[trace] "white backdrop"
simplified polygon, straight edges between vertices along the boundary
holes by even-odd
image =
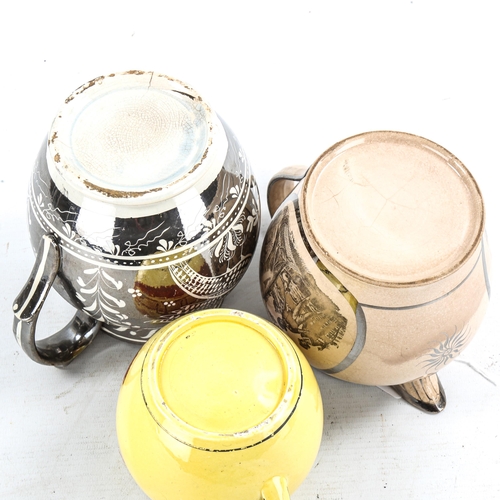
[[[459,359],[439,372],[449,400],[446,410],[438,416],[425,415],[375,388],[344,383],[316,372],[326,408],[323,443],[314,467],[292,500],[424,499],[500,498],[500,359],[498,277],[500,234],[500,200],[498,182],[500,132],[499,15],[494,1],[276,1],[81,1],[40,2],[4,2],[0,8],[0,131],[2,158],[0,165],[0,263],[1,268],[0,399],[0,499],[145,499],[121,461],[115,436],[114,415],[117,395],[123,375],[138,347],[100,335],[88,351],[65,370],[36,365],[18,347],[12,333],[12,302],[26,280],[34,260],[27,232],[26,199],[28,180],[37,151],[61,102],[78,86],[99,75],[129,69],[156,70],[184,80],[201,92],[237,134],[249,157],[260,188],[263,205],[262,236],[270,221],[264,198],[268,181],[278,169],[291,164],[309,164],[332,143],[362,131],[388,129],[419,134],[443,145],[464,162],[476,178],[485,196],[489,237],[493,256],[492,299],[486,319],[472,344]],[[251,268],[224,305],[266,316],[257,282],[259,249]],[[40,324],[43,333],[63,326],[73,313],[57,296],[51,296]]]

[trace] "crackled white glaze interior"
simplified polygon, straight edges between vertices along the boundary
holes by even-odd
[[[50,173],[59,189],[80,206],[86,198],[99,201],[112,201],[121,216],[148,215],[174,206],[173,197],[194,186],[201,193],[216,176],[227,152],[227,141],[218,117],[196,91],[176,79],[155,72],[130,71],[96,78],[74,91],[66,100],[53,122],[49,135],[47,158]]]

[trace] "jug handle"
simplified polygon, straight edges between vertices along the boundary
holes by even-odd
[[[63,367],[69,363],[89,345],[99,330],[101,323],[79,310],[67,326],[48,338],[39,341],[35,341],[36,324],[41,310],[59,270],[60,262],[60,250],[54,235],[44,234],[42,238],[37,253],[36,260],[30,275],[25,285],[13,303],[14,320],[13,330],[18,343],[26,354],[33,360],[41,364]]]
[[[291,166],[283,169],[273,176],[269,182],[267,192],[267,202],[271,218],[282,203],[305,176],[309,167],[301,166]]]
[[[290,500],[287,482],[285,478],[278,476],[266,481],[262,490],[262,500]]]

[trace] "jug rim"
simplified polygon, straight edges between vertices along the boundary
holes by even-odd
[[[293,416],[301,396],[303,385],[303,376],[301,362],[291,340],[268,321],[246,312],[229,309],[208,309],[187,315],[162,328],[154,337],[142,363],[140,383],[143,399],[150,415],[159,427],[174,439],[190,447],[208,451],[221,452],[241,450],[261,444],[276,435]],[[196,328],[208,325],[215,328],[223,322],[231,323],[235,329],[235,336],[245,335],[245,331],[262,336],[264,343],[279,356],[283,378],[283,386],[272,402],[268,414],[254,421],[248,428],[234,429],[225,431],[220,428],[204,428],[191,418],[189,411],[183,413],[188,404],[175,405],[175,398],[170,399],[168,392],[174,390],[173,386],[167,387],[166,380],[171,380],[168,375],[168,357],[175,358],[180,349],[190,349],[196,341]],[[198,369],[195,365],[190,369]]]
[[[121,217],[150,215],[165,211],[175,206],[174,198],[194,189],[200,193],[215,179],[227,155],[228,141],[221,121],[206,100],[194,89],[182,81],[155,71],[130,70],[97,77],[80,86],[67,97],[53,121],[48,134],[46,155],[49,172],[59,190],[78,206],[98,202],[112,205]]]
[[[299,197],[299,202],[305,235],[318,259],[333,272],[338,269],[359,281],[377,286],[391,288],[408,288],[437,282],[451,275],[463,266],[477,250],[483,237],[485,224],[484,201],[478,185],[471,173],[459,159],[443,147],[418,135],[397,131],[381,130],[359,133],[336,143],[321,154],[307,171]],[[348,259],[342,258],[334,244],[322,238],[322,233],[327,224],[335,225],[335,218],[331,213],[319,223],[314,217],[314,209],[320,203],[315,188],[319,184],[318,179],[329,167],[329,163],[359,145],[374,143],[385,140],[403,144],[416,145],[449,166],[451,171],[458,176],[471,197],[471,205],[474,212],[469,238],[460,249],[455,259],[450,259],[446,265],[436,266],[433,272],[427,273],[423,271],[414,275],[409,279],[398,277],[392,278],[382,273],[378,275],[368,269],[361,270],[350,263]]]

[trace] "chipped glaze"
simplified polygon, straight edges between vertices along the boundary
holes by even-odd
[[[41,266],[57,261],[57,274],[53,286],[61,295],[94,322],[100,323],[102,330],[124,340],[144,342],[161,326],[189,312],[219,306],[245,273],[256,247],[260,224],[260,205],[258,189],[246,156],[234,134],[195,90],[176,79],[152,72],[131,71],[97,78],[79,88],[68,97],[56,117],[38,156],[30,182],[28,200],[30,236],[35,251],[44,236],[49,235],[56,243]],[[49,354],[37,355],[35,344],[26,349],[37,361],[52,364]]]

